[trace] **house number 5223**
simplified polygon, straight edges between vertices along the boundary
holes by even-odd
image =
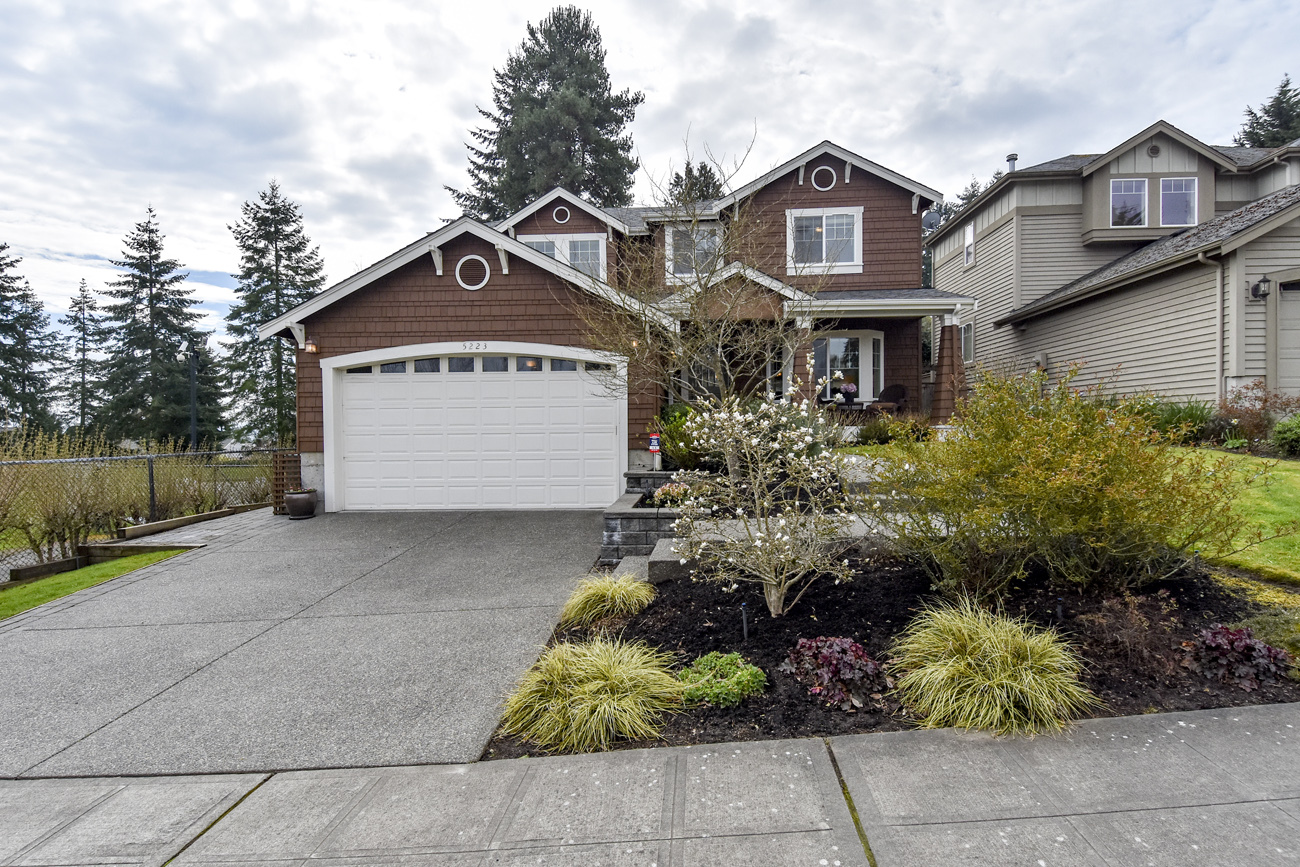
[[[463,342],[463,350],[487,350],[489,345],[485,342]]]

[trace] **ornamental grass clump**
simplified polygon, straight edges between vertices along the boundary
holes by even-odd
[[[653,586],[630,575],[625,574],[617,576],[603,576],[584,579],[579,583],[562,610],[560,624],[562,628],[585,627],[612,617],[635,614],[645,609],[655,598],[656,592]]]
[[[840,430],[817,404],[806,400],[798,403],[770,398],[748,404],[737,398],[716,401],[690,418],[686,427],[705,456],[726,469],[723,473],[679,472],[674,479],[690,487],[690,494],[680,503],[675,528],[682,538],[677,551],[700,562],[700,575],[733,587],[746,583],[760,584],[771,616],[785,614],[817,580],[850,581],[853,571],[844,553],[853,545],[846,532],[852,520],[855,501],[840,484],[841,458],[832,450],[841,440]]]
[[[1032,734],[1060,731],[1070,721],[1100,703],[1078,680],[1084,664],[1070,646],[1053,630],[1040,629],[1025,621],[994,614],[966,598],[954,604],[930,608],[910,623],[893,646],[890,668],[896,676],[896,696],[924,728],[956,727],[991,731],[998,734]]]
[[[724,654],[714,651],[698,658],[680,672],[679,676],[685,687],[684,697],[687,702],[706,703],[715,707],[726,708],[738,705],[743,699],[760,694],[766,689],[767,680],[763,670],[746,662],[738,652]]]
[[[1075,389],[1076,368],[1051,385],[1043,372],[1017,376],[983,375],[954,420],[954,428],[946,438],[925,443],[902,435],[878,468],[878,488],[890,495],[891,507],[878,517],[901,551],[929,570],[938,589],[956,597],[998,595],[1010,583],[1037,572],[1059,585],[1116,591],[1139,586],[1177,574],[1197,551],[1210,558],[1230,554],[1270,537],[1295,532],[1295,523],[1271,530],[1251,529],[1235,503],[1250,485],[1267,482],[1267,468],[1252,468],[1232,457],[1177,446],[1181,428],[1175,437],[1154,431],[1144,403],[1123,398],[1101,399],[1098,388]]]
[[[502,719],[503,732],[528,739],[549,751],[584,752],[609,749],[616,739],[649,739],[659,736],[665,714],[681,709],[683,686],[668,668],[673,657],[639,642],[599,638],[580,643],[562,642],[548,649],[527,673],[506,703]]]

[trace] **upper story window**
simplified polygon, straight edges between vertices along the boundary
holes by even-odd
[[[720,248],[720,227],[716,224],[711,224],[668,226],[665,235],[665,250],[669,278],[683,279],[697,273],[706,272],[713,267]]]
[[[566,235],[519,235],[518,240],[531,248],[568,264],[585,274],[599,280],[604,280],[606,272],[606,235],[598,233]]]
[[[862,273],[862,207],[844,208],[792,209],[787,211],[787,274],[812,273]]]
[[[967,266],[973,265],[975,260],[975,228],[973,223],[964,227],[964,265]]]
[[[1143,179],[1116,179],[1111,181],[1111,227],[1145,227],[1147,223],[1146,209],[1147,195],[1147,181]]]
[[[1161,225],[1166,226],[1188,226],[1195,225],[1197,221],[1197,177],[1161,179]]]

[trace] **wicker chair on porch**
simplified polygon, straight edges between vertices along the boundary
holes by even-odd
[[[870,414],[878,414],[885,413],[896,414],[906,410],[908,393],[906,387],[900,384],[895,384],[884,387],[876,399],[865,407],[865,411]]]

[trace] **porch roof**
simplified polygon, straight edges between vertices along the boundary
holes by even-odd
[[[823,291],[807,302],[787,304],[788,313],[795,314],[847,317],[854,316],[887,318],[936,315],[953,316],[963,311],[975,311],[977,299],[932,288],[904,288],[877,290],[845,290]]]

